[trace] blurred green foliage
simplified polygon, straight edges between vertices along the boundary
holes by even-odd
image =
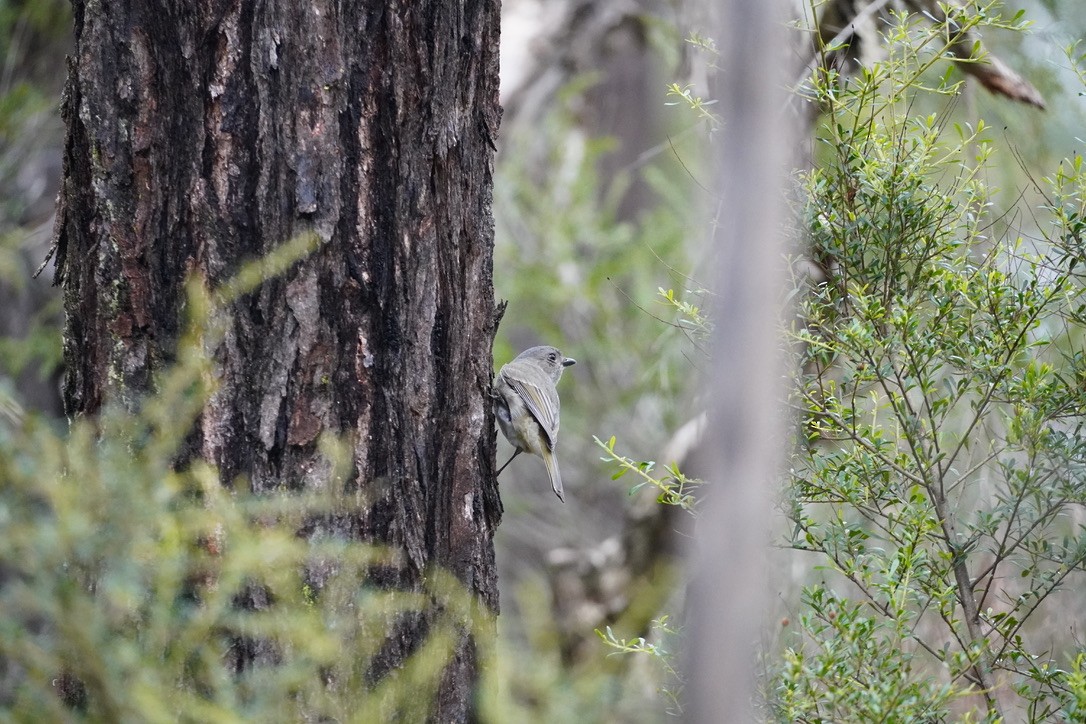
[[[657,152],[646,164],[602,180],[597,166],[612,148],[613,140],[592,138],[576,125],[575,108],[591,99],[591,87],[576,82],[562,92],[552,110],[531,129],[513,128],[506,143],[518,152],[501,157],[495,187],[496,240],[495,285],[497,296],[510,302],[495,345],[495,360],[507,360],[535,340],[552,341],[580,363],[570,370],[577,397],[586,403],[571,407],[570,417],[578,417],[580,406],[605,413],[633,405],[647,395],[670,399],[684,391],[690,365],[674,343],[674,313],[653,296],[657,288],[674,284],[700,286],[689,277],[695,263],[694,252],[706,231],[699,221],[695,172],[675,160],[678,152],[692,168],[699,166],[698,138],[689,133]],[[619,216],[618,208],[635,175],[652,193],[652,203],[632,218]],[[646,426],[659,430],[656,420]]]
[[[49,220],[58,181],[61,132],[58,110],[60,89],[64,79],[64,54],[70,44],[71,18],[70,4],[61,0],[15,2],[0,2],[0,222],[0,351],[0,394],[12,404],[19,400],[36,407],[56,408],[55,378],[61,362],[60,318],[61,308],[59,295],[48,290],[46,279],[35,280],[30,277],[46,257],[51,226]]]
[[[427,716],[446,661],[468,629],[487,642],[493,623],[454,579],[438,570],[429,573],[422,591],[397,591],[371,585],[366,574],[373,566],[394,567],[403,563],[391,552],[329,535],[301,537],[301,530],[355,505],[354,496],[344,493],[350,450],[332,437],[321,442],[333,473],[324,493],[254,497],[243,482],[224,488],[216,471],[201,460],[178,465],[178,451],[207,398],[214,378],[204,345],[218,333],[208,323],[212,299],[190,284],[190,329],[179,345],[178,365],[158,379],[159,389],[133,412],[111,407],[95,420],[77,420],[65,434],[33,416],[4,426],[0,464],[0,611],[0,718],[6,721],[87,720],[119,722],[296,721],[311,717],[347,721],[381,712],[419,721]],[[375,685],[367,672],[402,619],[422,611],[430,612],[429,636],[407,662]],[[251,289],[253,281],[312,247],[311,238],[301,238],[276,259],[251,266],[262,273],[243,273],[227,295]]]

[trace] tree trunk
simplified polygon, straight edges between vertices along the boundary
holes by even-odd
[[[498,1],[316,0],[120,0],[98,3],[73,0],[76,42],[63,109],[67,132],[57,224],[58,279],[65,293],[65,403],[70,416],[95,414],[106,402],[134,406],[173,357],[183,318],[185,279],[198,273],[213,287],[229,280],[243,262],[260,257],[301,233],[315,233],[321,243],[313,255],[229,305],[224,339],[214,351],[218,387],[199,419],[187,453],[217,464],[224,483],[244,475],[254,491],[319,489],[330,469],[316,448],[324,432],[342,435],[353,444],[352,485],[360,491],[358,509],[331,522],[335,532],[399,549],[408,563],[386,584],[416,590],[427,567],[446,567],[494,612],[498,604],[492,537],[502,512],[493,473],[494,436],[488,396],[494,328],[491,197],[493,146],[498,120]],[[467,718],[476,671],[474,641],[465,636],[444,678],[434,715],[442,721]],[[377,678],[400,663],[426,637],[427,613],[402,624],[369,670]]]
[[[690,586],[690,644],[686,662],[691,686],[688,721],[752,721],[757,669],[756,649],[766,597],[766,560],[770,515],[769,494],[783,458],[785,434],[779,412],[783,367],[778,336],[783,279],[781,269],[785,251],[783,228],[785,161],[793,135],[784,120],[783,65],[778,54],[785,25],[780,0],[755,3],[730,0],[716,8],[715,34],[720,46],[720,85],[714,96],[721,100],[724,133],[716,161],[720,204],[714,228],[715,266],[714,350],[712,404],[705,438],[714,483],[702,506],[694,542],[694,577]]]

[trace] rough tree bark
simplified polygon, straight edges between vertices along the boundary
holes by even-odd
[[[63,106],[67,132],[56,232],[57,276],[65,295],[65,402],[69,415],[94,415],[105,403],[135,404],[173,357],[184,305],[183,280],[195,272],[213,287],[230,278],[242,262],[265,254],[300,233],[313,231],[322,241],[316,253],[229,306],[226,337],[214,352],[219,386],[196,425],[188,452],[217,464],[224,482],[245,475],[255,492],[319,487],[328,471],[316,443],[324,431],[345,435],[353,444],[352,484],[361,491],[359,509],[332,521],[335,532],[393,546],[408,563],[382,583],[412,589],[431,565],[448,568],[493,611],[498,607],[492,536],[502,513],[493,474],[494,438],[488,400],[494,327],[491,197],[493,149],[499,119],[497,57],[499,3],[495,0],[122,0],[103,2],[73,0],[76,44]],[[467,718],[477,666],[473,641],[466,635],[443,680],[434,716],[442,721]],[[426,635],[428,615],[404,621],[369,671],[375,678],[401,663]]]

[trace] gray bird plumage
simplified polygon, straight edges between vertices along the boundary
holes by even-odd
[[[562,481],[556,454],[560,413],[560,403],[556,386],[565,367],[575,364],[574,359],[564,357],[558,349],[548,346],[537,346],[525,350],[512,361],[502,367],[493,383],[493,409],[502,433],[515,449],[513,456],[498,470],[498,474],[521,452],[529,452],[542,458],[546,466],[552,487],[559,499],[564,501]]]

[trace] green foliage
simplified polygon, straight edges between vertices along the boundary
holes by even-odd
[[[780,689],[777,693],[779,720],[793,722],[863,721],[934,721],[955,695],[951,686],[937,683],[933,678],[917,675],[911,643],[912,616],[870,616],[865,606],[836,596],[821,587],[805,589],[802,601],[805,611],[799,624],[811,639],[807,647],[786,649],[781,663]]]
[[[37,33],[47,37],[61,36],[67,32],[71,21],[70,8],[64,0],[8,0],[0,6],[0,35],[3,39],[0,43],[0,49],[9,60],[12,47],[17,47],[26,40],[29,33]],[[20,54],[25,53],[27,49],[19,48]]]
[[[596,633],[605,644],[614,650],[612,655],[621,654],[645,655],[657,662],[663,671],[664,682],[659,689],[669,702],[665,712],[670,715],[681,715],[683,711],[683,678],[673,664],[673,656],[662,644],[651,641],[642,636],[634,639],[617,636],[610,625],[602,631],[597,629]],[[658,640],[664,637],[675,637],[680,633],[669,625],[669,615],[664,615],[652,622],[652,637]]]
[[[677,327],[661,327],[654,315],[652,291],[668,278],[698,286],[688,278],[688,237],[702,233],[690,208],[691,172],[672,157],[674,148],[697,159],[692,138],[655,148],[637,165],[603,180],[599,167],[614,149],[614,140],[587,137],[576,125],[579,104],[591,102],[590,79],[581,79],[563,91],[552,109],[541,121],[507,140],[519,155],[501,158],[495,190],[496,241],[494,278],[497,297],[510,301],[495,344],[495,359],[510,360],[523,342],[552,341],[582,363],[563,378],[564,394],[574,395],[583,403],[563,409],[562,429],[582,430],[585,442],[589,438],[580,418],[588,411],[610,411],[656,400],[668,408],[672,397],[684,390],[688,363],[671,339],[682,331]],[[621,201],[633,184],[641,184],[647,203],[635,213],[626,213]],[[563,434],[563,451],[574,456],[590,447]],[[639,440],[657,427],[629,431]],[[584,370],[593,371],[590,384],[581,377]]]
[[[800,627],[775,675],[776,714],[783,720],[941,720],[951,702],[965,697],[981,716],[995,721],[1008,705],[1037,722],[1073,705],[1071,677],[1051,663],[1071,652],[1048,648],[1041,623],[1056,609],[1054,594],[1071,590],[1084,571],[1086,535],[1073,518],[1086,502],[1082,481],[1085,360],[1076,348],[1083,335],[1081,220],[1086,184],[1077,156],[1047,181],[1050,224],[1035,231],[1041,238],[993,237],[993,205],[984,170],[996,148],[984,124],[951,125],[946,112],[917,112],[925,94],[952,97],[960,89],[945,76],[931,77],[932,64],[947,52],[959,28],[1010,25],[988,4],[954,12],[957,26],[923,26],[905,17],[889,32],[890,58],[849,80],[823,70],[810,87],[826,113],[819,140],[818,166],[802,178],[811,255],[827,276],[816,283],[797,273],[800,324],[791,330],[798,373],[792,403],[800,419],[785,507],[795,526],[790,546],[812,554],[850,586],[851,601],[837,596],[829,584],[812,585],[804,594]]]
[[[312,250],[316,237],[304,234],[265,259],[250,264],[217,295],[191,283],[187,308],[192,323],[178,347],[177,366],[157,379],[158,390],[132,412],[113,406],[94,420],[77,420],[65,435],[33,417],[5,426],[0,457],[0,610],[0,719],[22,721],[87,719],[98,721],[291,721],[316,718],[350,721],[363,711],[420,720],[427,716],[447,661],[470,630],[486,652],[492,620],[450,575],[430,570],[420,590],[406,591],[373,585],[369,571],[405,565],[394,552],[327,534],[299,535],[355,508],[355,495],[343,492],[350,467],[350,449],[332,437],[322,439],[322,452],[332,472],[323,493],[253,497],[243,482],[224,488],[217,471],[200,460],[178,464],[189,429],[213,388],[211,363],[204,351],[220,333],[212,311]],[[370,671],[397,626],[424,613],[430,622],[425,642],[402,665],[375,684]]]
[[[62,362],[62,348],[59,325],[62,304],[59,295],[44,300],[40,308],[34,310],[26,321],[28,332],[26,336],[21,338],[9,337],[0,338],[0,372],[12,377],[16,377],[28,371],[35,373],[40,379],[46,380],[58,373]],[[10,249],[0,240],[0,279],[11,278],[26,282],[26,268],[18,263],[18,252],[7,253]],[[11,262],[13,267],[1,268],[5,262]]]
[[[4,332],[14,335],[0,340],[0,377],[26,380],[35,377],[47,385],[61,363],[60,297],[43,289],[44,281],[36,283],[29,278],[46,255],[44,240],[50,228],[47,222],[50,206],[55,196],[55,188],[36,186],[50,182],[46,160],[61,141],[57,94],[64,75],[56,70],[62,66],[71,26],[70,5],[62,0],[18,1],[0,2],[0,164],[0,302],[5,309]]]
[[[1070,671],[1066,673],[1066,681],[1069,691],[1061,716],[1063,721],[1073,722],[1086,720],[1086,654],[1079,653],[1073,660]]]
[[[694,345],[699,348],[712,334],[713,326],[710,319],[699,306],[691,302],[689,298],[701,298],[708,295],[708,291],[703,289],[685,291],[688,299],[681,298],[673,289],[658,288],[658,292],[662,303],[670,307],[678,316],[676,326],[683,331]]]
[[[673,83],[668,86],[667,97],[676,99],[668,101],[667,105],[684,106],[699,119],[703,121],[711,128],[718,128],[721,123],[721,117],[709,108],[716,103],[716,99],[705,99],[695,93],[691,85],[681,85]]]
[[[670,636],[667,626],[652,625],[644,655],[616,656],[612,648],[595,637],[585,639],[576,653],[566,648],[562,628],[569,623],[555,617],[550,607],[551,593],[542,581],[529,580],[513,591],[517,616],[508,615],[510,599],[503,597],[503,613],[498,619],[498,638],[492,654],[483,668],[483,684],[480,697],[482,720],[489,722],[647,722],[663,720],[666,710],[674,707],[671,695],[681,691],[681,684],[669,673],[667,657],[653,655],[646,648],[650,646],[663,646]],[[637,643],[625,621],[617,621],[611,626],[615,640]]]
[[[97,721],[284,721],[319,715],[341,720],[382,707],[424,718],[450,650],[473,613],[458,585],[436,572],[428,578],[428,589],[415,594],[376,589],[363,580],[370,565],[397,565],[388,552],[334,538],[307,541],[295,534],[305,523],[345,508],[348,502],[332,496],[255,498],[240,490],[222,488],[216,472],[200,462],[176,471],[169,464],[179,426],[167,417],[196,410],[193,395],[180,389],[200,385],[198,377],[175,371],[167,382],[172,391],[152,401],[138,416],[111,410],[96,429],[89,421],[77,424],[66,439],[37,423],[16,434],[0,473],[6,482],[0,501],[5,534],[0,541],[0,604],[5,612],[0,628],[0,661],[6,670],[0,685],[0,719],[65,721],[76,713],[62,706],[58,681],[70,680],[81,715]],[[375,689],[366,680],[366,669],[398,618],[427,607],[436,599],[445,606],[425,646],[396,675]],[[239,674],[248,647],[262,652]],[[255,593],[267,603],[254,608],[241,603]],[[348,459],[329,445],[329,454],[344,464]]]
[[[693,492],[702,481],[690,478],[683,474],[673,462],[665,467],[666,475],[657,478],[653,473],[656,463],[652,461],[637,461],[621,455],[615,451],[616,437],[613,436],[606,442],[594,437],[594,441],[606,454],[600,459],[615,466],[616,470],[612,475],[612,480],[617,480],[629,472],[641,479],[630,490],[631,495],[644,486],[652,486],[659,490],[658,503],[675,506],[694,514],[697,501]]]

